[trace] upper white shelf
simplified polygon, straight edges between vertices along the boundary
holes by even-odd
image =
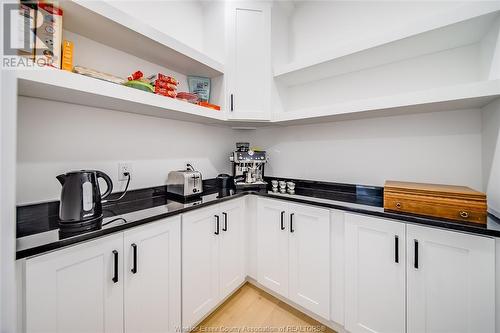
[[[300,59],[274,68],[274,77],[288,85],[301,84],[333,76],[356,71],[419,56],[478,42],[484,37],[500,14],[500,2],[496,1],[478,3],[473,3],[461,6],[452,11],[416,22],[403,29],[394,30],[378,36],[378,38],[373,37],[342,45],[337,45],[335,49],[328,53],[312,55],[306,59]]]
[[[471,108],[480,108],[500,97],[500,80],[478,82],[405,93],[396,95],[350,101],[319,107],[285,112],[276,115],[271,121],[257,122],[253,121],[227,122],[224,112],[218,111],[170,98],[60,70],[18,70],[18,95],[39,98],[139,114],[163,118],[211,124],[226,124],[233,127],[257,127],[275,124],[300,124],[403,114],[425,112],[431,112]]]
[[[348,101],[320,107],[283,112],[276,115],[272,122],[284,124],[297,124],[316,123],[326,121],[346,120],[370,117],[390,116],[415,113],[480,108],[500,97],[500,80],[491,80],[437,88],[366,99]]]
[[[59,3],[64,11],[64,28],[68,30],[114,48],[128,53],[186,75],[195,75],[209,77],[215,77],[224,74],[224,65],[199,51],[146,24],[134,17],[103,1],[95,1],[69,0]]]
[[[45,69],[47,70],[21,70],[17,72],[18,80],[18,95],[45,99],[114,110],[171,119],[213,124],[220,123],[225,120],[224,112],[215,110],[167,97],[104,81],[65,71]]]

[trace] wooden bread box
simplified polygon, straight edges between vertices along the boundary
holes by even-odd
[[[407,182],[391,181],[386,181],[384,188],[384,210],[394,212],[410,213],[413,214],[481,224],[486,224],[487,216],[487,202],[485,194],[464,186],[458,186]]]

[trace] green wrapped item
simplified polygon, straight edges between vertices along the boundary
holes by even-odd
[[[188,76],[188,82],[189,92],[194,94],[198,96],[200,100],[201,101],[205,102],[209,102],[210,96],[210,84],[211,86],[210,78],[193,76]]]
[[[131,80],[124,83],[125,86],[141,90],[148,92],[154,93],[154,86],[149,83],[144,82],[139,80]]]

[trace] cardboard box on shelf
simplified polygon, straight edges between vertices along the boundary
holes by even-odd
[[[63,13],[62,9],[50,3],[39,1],[38,3],[37,18],[36,17],[37,23],[35,48],[35,60],[37,64],[55,68],[61,68],[61,55],[62,33],[62,27]]]
[[[18,45],[18,55],[34,60],[35,50],[35,32],[34,34],[36,23],[36,10],[31,6],[27,4],[20,3],[19,10],[19,17],[18,24],[19,22]]]

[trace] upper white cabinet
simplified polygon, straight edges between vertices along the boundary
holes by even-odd
[[[291,204],[276,200],[264,199],[259,198],[258,207],[257,237],[258,247],[258,282],[303,307],[325,318],[330,318],[330,219],[328,210],[305,205]]]
[[[226,67],[227,101],[228,118],[234,120],[270,120],[271,82],[272,75],[271,68],[271,8],[269,3],[263,2],[228,2],[226,15],[227,53]]]
[[[176,332],[181,325],[181,271],[180,216],[172,218],[167,222],[163,221],[156,222],[149,225],[128,230],[124,232],[124,328],[125,333],[146,332]]]
[[[123,267],[123,234],[118,234],[40,256],[27,260],[25,264],[25,332],[99,332],[114,333],[123,331],[123,288],[124,284]]]
[[[408,333],[431,333],[444,332],[469,333],[478,332],[491,333],[495,332],[495,246],[494,239],[411,225],[407,225],[408,250],[407,288]]]
[[[244,263],[243,219],[244,201],[236,200],[231,202],[202,209],[183,215],[182,228],[182,319],[184,328],[190,328],[198,322],[212,310],[215,306],[243,283],[245,278]]]
[[[405,272],[406,268],[405,245],[405,224],[359,215],[345,214],[345,328],[352,333],[401,333],[405,331]]]

